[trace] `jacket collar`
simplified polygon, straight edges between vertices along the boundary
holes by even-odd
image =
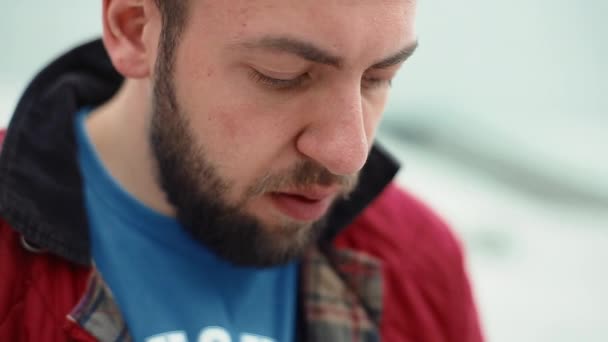
[[[90,248],[81,177],[77,163],[76,142],[73,130],[74,119],[78,110],[85,106],[96,106],[105,102],[117,91],[123,80],[113,67],[101,41],[97,40],[76,48],[58,59],[37,75],[27,89],[19,102],[11,121],[0,157],[0,215],[31,242],[75,263],[85,265],[90,264]],[[374,146],[360,178],[360,184],[349,199],[336,204],[329,217],[329,228],[322,241],[330,241],[376,198],[397,173],[398,165],[378,146]]]

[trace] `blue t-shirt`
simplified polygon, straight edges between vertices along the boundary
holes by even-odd
[[[135,341],[161,342],[214,341],[249,342],[294,341],[297,291],[297,263],[263,269],[237,267],[217,257],[202,245],[191,238],[174,218],[165,216],[145,206],[121,188],[102,165],[83,125],[89,110],[82,110],[77,117],[76,128],[79,161],[83,179],[90,230],[93,260],[110,288]]]

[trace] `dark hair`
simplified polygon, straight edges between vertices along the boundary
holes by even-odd
[[[161,15],[162,25],[158,46],[158,55],[156,63],[156,84],[154,92],[157,97],[166,97],[164,95],[171,91],[175,56],[175,52],[188,19],[188,7],[191,0],[154,0],[158,8]],[[170,100],[167,106],[173,111],[177,111],[177,104]]]
[[[188,0],[154,0],[161,14],[162,26],[161,36],[159,42],[161,54],[169,54],[164,57],[171,61],[173,60],[173,52],[178,43],[184,28],[188,19],[188,8],[190,1]]]

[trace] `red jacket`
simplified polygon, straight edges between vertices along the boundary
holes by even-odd
[[[421,203],[389,181],[395,171],[381,151],[375,150],[364,170],[362,184],[349,202],[340,204],[330,219],[331,228],[312,257],[303,261],[298,337],[303,341],[437,341],[480,342],[482,337],[460,245],[446,225]],[[0,153],[0,341],[94,341],[100,330],[82,318],[84,304],[90,297],[94,272],[91,266],[86,225],[79,179],[74,162],[71,113],[83,103],[98,103],[105,99],[92,99],[82,89],[73,108],[62,108],[56,115],[42,99],[56,98],[59,86],[51,87],[47,83],[70,70],[87,67],[86,80],[78,79],[76,85],[68,83],[70,89],[88,87],[107,98],[113,93],[99,84],[119,80],[110,70],[98,71],[110,66],[98,41],[71,52],[42,72],[27,90],[12,121],[6,143]],[[333,291],[336,300],[327,302],[317,299],[319,291]],[[88,78],[95,74],[99,76],[92,84]],[[74,100],[62,95],[59,102]],[[75,73],[68,73],[72,81]]]

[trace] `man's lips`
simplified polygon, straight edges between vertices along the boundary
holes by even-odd
[[[286,215],[298,221],[315,221],[321,218],[327,212],[335,197],[337,190],[333,188],[316,188],[318,189],[300,190],[296,191],[276,192],[270,193],[270,198],[277,209]]]

